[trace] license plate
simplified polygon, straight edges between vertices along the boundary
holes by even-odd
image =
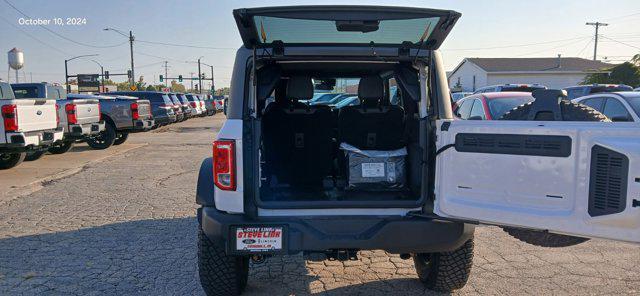
[[[280,251],[283,247],[283,237],[284,231],[283,227],[278,227],[270,226],[266,227],[258,226],[250,226],[246,227],[238,227],[235,229],[236,245],[236,251],[251,252],[257,252]]]
[[[52,133],[44,133],[43,136],[43,140],[45,141],[49,141],[53,140],[54,136],[54,134]]]
[[[99,130],[99,126],[97,125],[92,125],[91,127],[91,131],[97,131]]]

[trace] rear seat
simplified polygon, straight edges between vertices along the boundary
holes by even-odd
[[[309,106],[297,100],[310,100],[314,92],[311,78],[307,76],[293,76],[286,82],[286,96],[282,96],[282,92],[275,97],[275,102],[268,105],[263,116],[264,148],[266,165],[265,172],[270,177],[276,176],[278,183],[288,183],[293,187],[310,189],[322,187],[322,179],[331,173],[333,149],[332,133],[335,123],[331,110],[328,106]]]
[[[363,150],[393,150],[401,148],[405,146],[404,139],[404,111],[402,107],[395,105],[390,105],[388,100],[384,96],[384,84],[382,78],[377,75],[372,75],[361,78],[358,89],[358,96],[361,102],[360,106],[350,106],[340,109],[338,117],[339,135],[339,142],[344,142]]]

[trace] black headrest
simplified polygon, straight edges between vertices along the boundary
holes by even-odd
[[[381,100],[384,96],[384,86],[383,81],[381,77],[377,75],[372,75],[370,76],[366,76],[360,79],[358,90],[358,97],[362,100],[366,102],[376,101]]]
[[[311,77],[307,76],[293,76],[289,78],[287,83],[286,94],[287,98],[295,101],[300,100],[307,100],[313,98],[314,89]]]

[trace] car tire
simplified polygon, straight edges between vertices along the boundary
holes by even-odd
[[[534,230],[506,227],[502,227],[504,231],[514,238],[532,245],[544,247],[564,247],[576,245],[587,241],[590,239],[579,237],[549,233],[545,231]],[[590,107],[572,102],[568,101],[561,101],[560,104],[563,121],[594,121],[607,122],[611,121],[605,115]],[[513,109],[502,116],[501,120],[527,120],[533,103],[529,103]],[[546,118],[536,118],[539,120],[554,121],[553,114],[541,114]]]
[[[26,155],[24,159],[26,161],[34,161],[39,159],[48,151],[44,150],[41,150],[37,151],[32,151],[26,152]]]
[[[116,138],[114,142],[114,145],[120,145],[124,143],[125,143],[128,138],[129,134],[128,132],[117,132],[116,134]]]
[[[24,161],[26,156],[26,152],[21,152],[23,153],[0,153],[0,170],[10,169],[17,166]]]
[[[473,261],[474,243],[472,238],[464,243],[461,247],[453,251],[434,253],[419,253],[413,255],[415,268],[420,281],[424,283],[427,288],[435,291],[447,293],[465,286],[468,280],[471,270]]]
[[[67,152],[73,148],[74,144],[74,142],[70,141],[66,141],[61,144],[57,145],[52,145],[54,146],[49,147],[48,151],[52,154],[63,154]]]
[[[93,137],[87,139],[86,141],[89,146],[94,149],[101,150],[106,149],[112,146],[116,139],[116,131],[113,125],[109,123],[105,126],[105,130],[100,133],[100,134]]]
[[[200,228],[198,235],[198,266],[200,282],[205,293],[209,296],[223,296],[240,295],[244,290],[248,281],[249,257],[227,255],[225,251],[224,244],[211,241]]]

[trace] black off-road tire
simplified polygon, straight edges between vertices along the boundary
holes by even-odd
[[[116,130],[114,126],[110,123],[108,123],[105,128],[100,134],[93,137],[87,139],[86,141],[89,146],[94,149],[101,150],[106,149],[112,146],[116,139]]]
[[[26,156],[26,152],[21,152],[23,153],[0,153],[0,170],[10,169],[11,168],[15,167],[24,161],[24,160]]]
[[[565,247],[579,244],[589,240],[586,238],[557,234],[550,233],[543,231],[529,230],[517,228],[503,227],[503,230],[513,237],[521,241],[534,245],[544,247]],[[610,120],[606,116],[594,109],[587,106],[567,101],[561,101],[561,110],[563,121],[592,121],[609,122]],[[531,109],[532,103],[529,103],[516,108],[506,113],[500,120],[527,120],[529,113]],[[542,114],[543,118],[536,118],[539,120],[554,121],[552,114]]]
[[[56,145],[49,147],[48,151],[52,154],[63,154],[67,152],[73,148],[74,144],[74,142],[70,141],[66,141],[59,145]]]
[[[124,143],[125,143],[128,138],[129,134],[128,132],[117,132],[116,134],[116,138],[114,142],[114,145],[120,145]]]
[[[471,239],[459,248],[453,251],[436,253],[424,253],[414,254],[413,258],[415,267],[419,278],[429,289],[440,292],[449,292],[464,287],[468,280],[471,270],[473,261],[474,241]]]
[[[211,241],[200,228],[198,235],[198,266],[200,282],[205,293],[209,296],[231,296],[240,295],[244,290],[247,284],[249,267],[249,257],[227,255],[223,244]]]
[[[32,151],[26,152],[26,155],[24,159],[26,161],[34,161],[39,159],[48,151],[44,150],[41,150],[37,151]]]

